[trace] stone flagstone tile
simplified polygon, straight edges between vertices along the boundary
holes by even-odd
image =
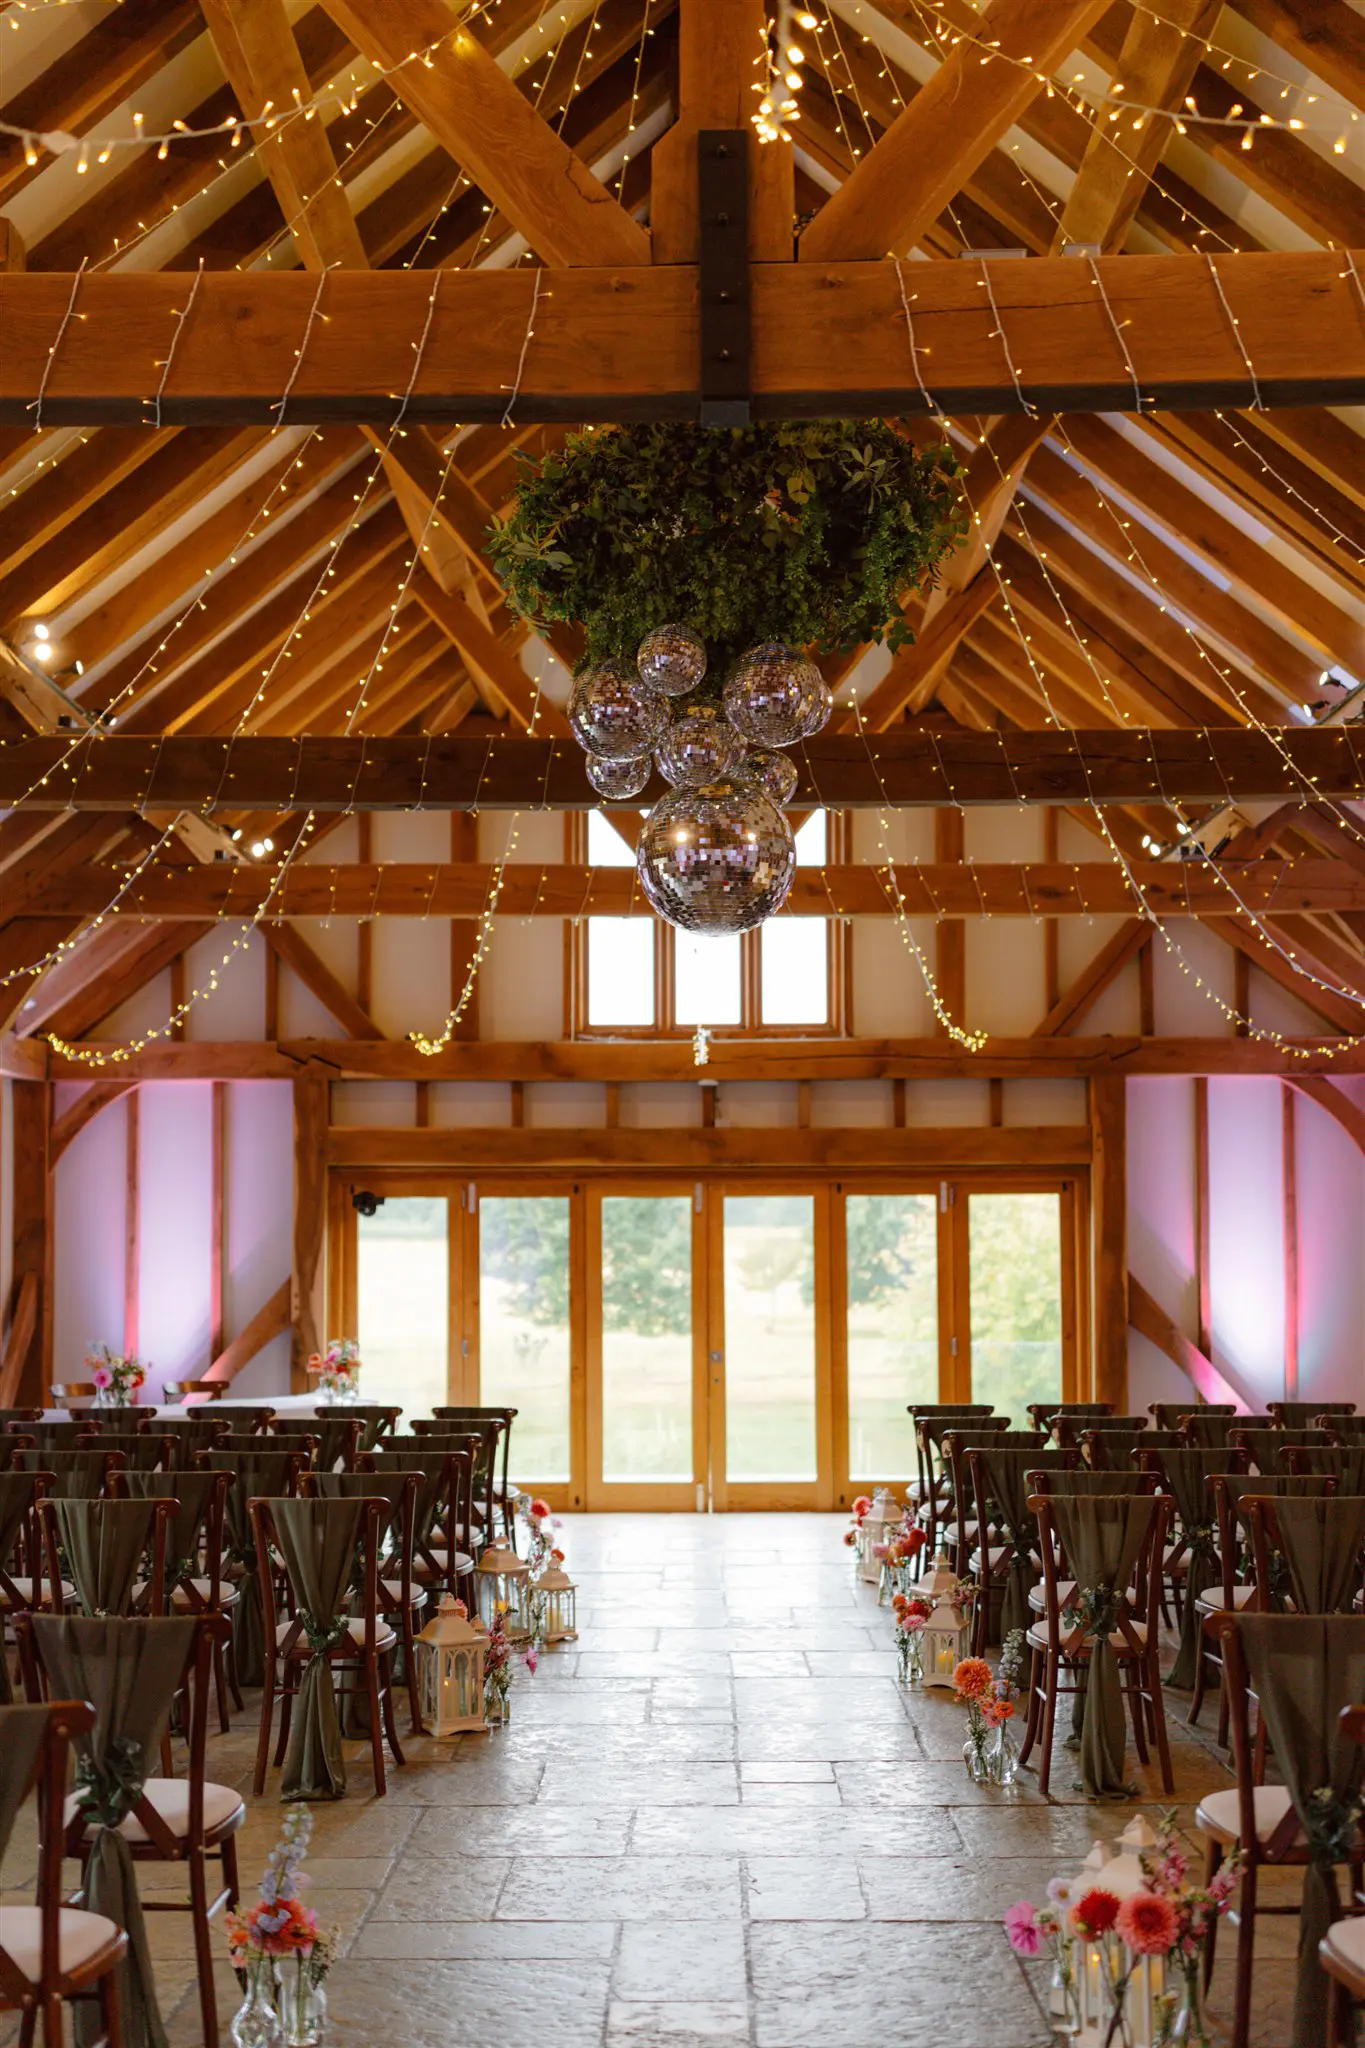
[[[637,1921],[741,1919],[741,1900],[738,1859],[702,1855],[649,1857],[551,1857],[521,1860],[515,1865],[499,1907],[499,1919],[571,1919]]]
[[[623,1924],[612,1976],[612,1997],[634,2003],[655,2000],[676,2003],[717,2000],[727,2002],[747,2000],[747,1974],[744,1928],[737,1922],[675,1920],[657,1923]]]
[[[641,2048],[709,2048],[709,2044],[747,2042],[751,2039],[748,2000],[699,2002],[625,2001],[613,1999],[607,2013],[607,2043],[630,2042]]]
[[[868,1908],[856,1862],[837,1862],[821,1856],[745,1857],[747,1906],[752,1921],[772,1920],[825,1922],[866,1919]]]
[[[553,1762],[544,1766],[540,1802],[595,1806],[649,1806],[676,1805],[701,1807],[739,1804],[738,1774],[734,1763],[714,1762],[664,1763],[653,1769],[645,1765],[614,1769],[564,1762]]]
[[[750,1935],[758,2048],[861,2048],[878,2039],[930,2042],[939,2048],[1038,2048],[1043,2029],[1039,2009],[1021,1970],[1002,1936],[995,1930],[937,1925],[778,1923],[754,1924]]]

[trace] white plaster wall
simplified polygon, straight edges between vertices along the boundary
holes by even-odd
[[[1209,1225],[1211,1316],[1214,1364],[1230,1364],[1250,1391],[1263,1400],[1284,1396],[1283,1177],[1281,1167],[1281,1085],[1274,1078],[1214,1078],[1209,1085]]]
[[[228,1088],[225,1145],[227,1177],[225,1207],[226,1245],[224,1288],[225,1340],[231,1342],[291,1273],[293,1190],[293,1127],[292,1090],[287,1082],[234,1082]],[[273,1340],[236,1378],[233,1389],[245,1396],[286,1390],[289,1383],[290,1340],[287,1333]]]
[[[83,1377],[81,1366],[87,1343],[102,1341],[119,1350],[124,1336],[125,1259],[126,1099],[121,1099],[86,1126],[58,1162],[54,1176],[54,1242],[56,1249],[56,1284],[54,1288],[53,1378],[58,1381]]]
[[[201,1373],[210,1362],[209,1288],[212,1254],[212,1083],[178,1082],[139,1090],[139,1160],[140,1230],[139,1353],[153,1366],[152,1383]]]

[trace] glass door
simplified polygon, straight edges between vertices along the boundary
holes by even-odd
[[[452,1289],[449,1198],[443,1194],[376,1196],[366,1190],[355,1213],[355,1331],[363,1365],[362,1398],[401,1404],[406,1419],[450,1400],[450,1328]]]
[[[473,1299],[465,1327],[473,1355],[470,1378],[478,1404],[517,1408],[513,1437],[514,1479],[525,1489],[551,1488],[564,1504],[582,1506],[583,1453],[580,1314],[572,1272],[582,1250],[574,1242],[574,1194],[570,1187],[508,1188],[481,1181],[470,1188],[467,1206],[475,1244],[466,1247],[465,1264]]]
[[[707,1476],[703,1288],[701,1205],[693,1187],[630,1186],[618,1183],[588,1190],[586,1215],[588,1488],[590,1506],[694,1510],[705,1506]]]
[[[763,1191],[724,1185],[712,1191],[709,1418],[711,1498],[716,1507],[782,1508],[833,1505],[833,1484],[828,1329],[829,1190],[825,1188]]]
[[[1064,1190],[995,1191],[972,1188],[959,1197],[958,1269],[965,1266],[966,1294],[956,1330],[959,1356],[966,1355],[968,1375],[964,1400],[991,1401],[999,1412],[1009,1413],[1015,1426],[1028,1428],[1027,1404],[1073,1397],[1067,1389],[1074,1386],[1075,1313],[1068,1281],[1072,1264],[1062,1255],[1069,1203]]]

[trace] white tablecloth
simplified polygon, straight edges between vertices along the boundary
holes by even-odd
[[[154,1411],[157,1418],[182,1418],[201,1413],[206,1409],[227,1412],[236,1407],[271,1407],[277,1414],[310,1415],[323,1405],[315,1392],[300,1394],[280,1394],[256,1396],[223,1397],[214,1401],[197,1401],[191,1404],[150,1402],[123,1411],[134,1426],[149,1411]],[[44,1409],[43,1421],[59,1422],[94,1411],[105,1417],[112,1411],[106,1409],[95,1410],[91,1401],[82,1401],[66,1407]],[[345,1413],[344,1408],[338,1403],[338,1413]]]

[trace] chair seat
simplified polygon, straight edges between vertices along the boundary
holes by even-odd
[[[389,1609],[398,1608],[402,1603],[402,1582],[398,1579],[386,1579],[379,1582],[378,1591],[381,1605]],[[424,1587],[414,1585],[409,1588],[410,1601],[413,1606],[425,1605],[428,1599],[428,1593]]]
[[[1045,1650],[1049,1647],[1048,1629],[1045,1620],[1030,1625],[1026,1639],[1030,1647]],[[1119,1655],[1130,1657],[1135,1654],[1132,1644],[1124,1633],[1116,1630],[1109,1637],[1110,1644]],[[1146,1646],[1146,1624],[1139,1621],[1131,1621],[1129,1626],[1139,1646]],[[1090,1645],[1088,1641],[1084,1646],[1077,1647],[1079,1656],[1086,1659],[1090,1653]],[[1064,1641],[1067,1631],[1064,1623]]]
[[[1206,1795],[1199,1803],[1195,1818],[1198,1830],[1224,1843],[1235,1843],[1240,1837],[1239,1793],[1235,1788]],[[1260,1786],[1253,1793],[1257,1838],[1263,1842],[1272,1835],[1291,1805],[1290,1795],[1285,1788],[1278,1786]]]
[[[1221,1585],[1206,1589],[1196,1597],[1196,1608],[1203,1613],[1216,1613],[1225,1611],[1224,1593]],[[1240,1610],[1254,1598],[1256,1591],[1255,1586],[1241,1585],[1233,1588],[1234,1609]]]
[[[59,1908],[58,1952],[61,1975],[72,1977],[103,1956],[115,1961],[124,1941],[122,1930],[111,1920],[101,1915],[73,1908]],[[39,1982],[42,1967],[41,1912],[38,1907],[14,1906],[0,1908],[0,1946],[23,1976],[33,1983]]]
[[[1031,1589],[1029,1596],[1029,1604],[1032,1609],[1040,1614],[1046,1612],[1046,1591],[1044,1583],[1040,1582]],[[1059,1607],[1064,1610],[1074,1596],[1076,1582],[1069,1580],[1057,1582],[1057,1591]]]
[[[377,1622],[375,1641],[377,1650],[383,1651],[393,1647],[397,1640],[395,1632],[388,1623],[381,1619]],[[363,1617],[350,1617],[346,1623],[352,1642],[358,1650],[364,1647],[365,1623]],[[276,1634],[277,1645],[282,1645],[295,1627],[293,1619],[277,1623]],[[303,1659],[310,1654],[306,1638],[300,1630],[297,1641],[289,1654]]]
[[[991,1545],[986,1548],[990,1575],[994,1576],[1009,1556],[1009,1547],[1005,1545]],[[980,1581],[982,1560],[980,1549],[971,1551],[968,1570]]]
[[[32,1577],[10,1574],[11,1581],[20,1600],[30,1606],[35,1598],[44,1599],[48,1597],[48,1583],[45,1577],[40,1577],[36,1582],[38,1591],[35,1597],[35,1581]],[[61,1595],[64,1603],[74,1602],[76,1595],[75,1587],[63,1579],[61,1585]],[[8,1610],[12,1604],[5,1589],[0,1588],[0,1610]]]
[[[187,1584],[179,1583],[171,1591],[171,1607],[177,1611],[199,1612],[204,1604],[209,1602],[212,1591],[212,1581],[207,1577],[192,1577]],[[239,1603],[241,1596],[240,1583],[229,1579],[225,1575],[220,1578],[218,1592],[218,1608],[225,1609]],[[138,1603],[147,1592],[149,1581],[141,1580],[136,1583],[133,1590],[134,1604]],[[192,1588],[197,1600],[192,1599],[188,1588]]]
[[[1358,1984],[1365,1976],[1365,1915],[1333,1923],[1320,1944],[1319,1955],[1324,1966],[1349,1984]]]
[[[430,1543],[427,1548],[443,1575],[447,1568],[448,1549],[444,1543]],[[461,1574],[473,1570],[473,1558],[458,1549],[454,1554],[454,1570]],[[420,1555],[414,1561],[414,1575],[420,1577],[431,1577],[431,1568]]]
[[[183,1779],[149,1778],[143,1787],[145,1798],[175,1837],[182,1840],[189,1832],[189,1780]],[[245,1806],[241,1795],[234,1788],[206,1781],[204,1788],[204,1823],[206,1836],[211,1838],[233,1832],[245,1818]],[[144,1844],[150,1839],[146,1829],[136,1814],[129,1814],[117,1830],[127,1841]],[[77,1796],[73,1794],[66,1801],[65,1820],[68,1825],[78,1812]]]

